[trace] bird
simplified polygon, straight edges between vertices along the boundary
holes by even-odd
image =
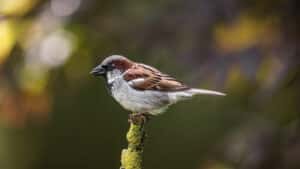
[[[194,88],[190,87],[182,82],[167,74],[163,73],[157,69],[151,66],[133,61],[121,55],[112,55],[107,57],[98,65],[92,69],[91,74],[97,77],[104,77],[108,89],[112,97],[125,109],[134,113],[129,113],[129,122],[137,124],[143,123],[152,116],[156,116],[166,111],[169,106],[183,100],[189,99],[197,95],[207,95],[224,96],[227,94],[220,92],[211,90]]]

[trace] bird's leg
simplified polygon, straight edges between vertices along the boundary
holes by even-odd
[[[134,124],[137,125],[145,124],[150,118],[151,114],[147,113],[130,113],[129,116],[128,122],[129,120],[129,122]]]

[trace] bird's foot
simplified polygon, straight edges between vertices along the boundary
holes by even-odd
[[[151,115],[148,113],[130,113],[129,116],[128,122],[131,123],[135,124],[136,125],[140,125],[144,124],[149,120]]]

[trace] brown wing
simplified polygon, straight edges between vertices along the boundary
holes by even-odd
[[[174,78],[166,74],[161,73],[161,72],[154,68],[143,64],[137,64],[132,67],[132,68],[128,69],[124,76],[124,78],[130,85],[132,87],[138,90],[150,90],[163,91],[167,91],[171,92],[174,91],[179,91],[189,89],[188,87]]]

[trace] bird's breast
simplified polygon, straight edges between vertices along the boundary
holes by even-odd
[[[129,86],[129,84],[122,79],[119,79],[114,81],[112,85],[111,90],[112,95],[116,101],[120,103],[124,108],[130,111],[139,112],[150,112],[156,109],[159,109],[164,106],[168,105],[169,101],[168,95],[165,93],[158,92],[152,91],[141,91],[134,89],[133,88]]]

